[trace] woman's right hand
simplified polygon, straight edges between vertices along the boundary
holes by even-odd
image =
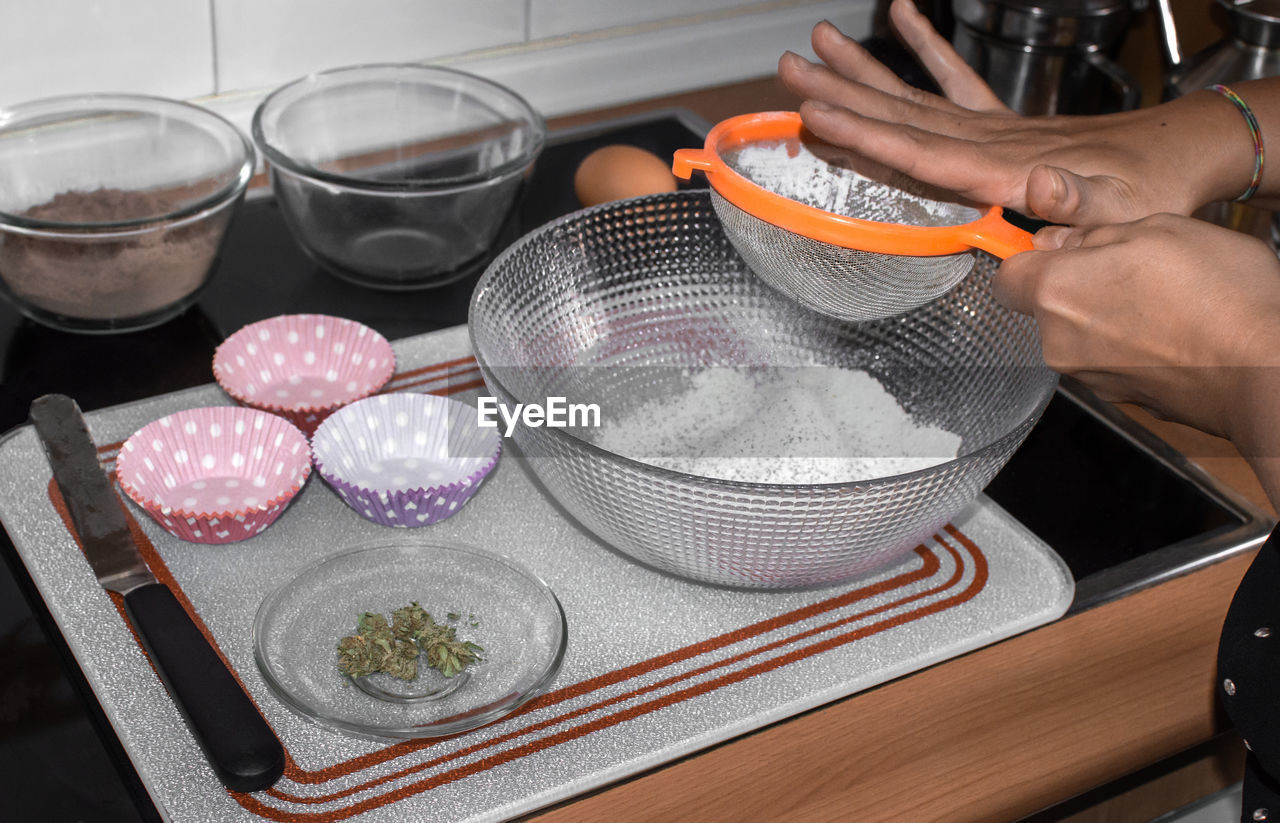
[[[1280,507],[1280,261],[1266,244],[1240,232],[1185,217],[1163,214],[1130,223],[1091,228],[1048,227],[1035,235],[1035,250],[1010,256],[1001,265],[992,284],[995,295],[1006,306],[1036,317],[1046,363],[1059,372],[1077,377],[1106,400],[1139,403],[1157,415],[1230,438],[1250,460],[1276,505]]]
[[[1187,215],[1206,203],[1235,197],[1244,190],[1253,172],[1253,144],[1244,120],[1229,101],[1214,92],[1198,92],[1156,107],[1109,115],[1022,117],[1008,110],[909,0],[894,0],[889,12],[895,29],[944,91],[945,98],[910,87],[832,25],[823,21],[813,31],[813,47],[825,65],[817,65],[789,52],[780,60],[779,73],[786,85],[806,99],[799,110],[808,128],[820,137],[930,185],[941,187],[977,203],[1001,205],[1057,224],[1092,225],[1129,221],[1162,211]]]

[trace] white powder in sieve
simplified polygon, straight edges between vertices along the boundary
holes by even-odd
[[[936,226],[959,225],[978,219],[981,214],[977,210],[958,204],[928,199],[867,177],[852,169],[829,161],[815,154],[807,144],[797,141],[753,143],[723,155],[725,162],[740,175],[771,192],[828,212],[861,219],[918,226]]]
[[[604,421],[596,443],[609,451],[654,465],[694,475],[746,482],[789,484],[837,483],[889,476],[931,467],[956,457],[962,438],[938,427],[917,424],[879,381],[865,371],[816,367],[807,367],[763,372],[713,367],[690,376],[690,388],[673,396],[652,400],[624,416]]]

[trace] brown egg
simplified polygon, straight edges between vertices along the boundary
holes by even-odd
[[[633,146],[619,144],[601,147],[586,156],[578,167],[574,177],[574,189],[579,202],[585,207],[616,200],[677,190],[677,181],[670,169],[670,159],[664,159],[648,151]]]

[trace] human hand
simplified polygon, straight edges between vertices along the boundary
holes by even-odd
[[[1161,106],[1111,115],[1023,117],[1009,111],[908,0],[893,0],[889,14],[896,29],[946,95],[929,94],[906,84],[828,22],[817,24],[812,37],[814,49],[826,65],[816,65],[790,52],[780,59],[779,74],[788,87],[806,99],[799,110],[807,127],[818,136],[921,181],[978,203],[1000,205],[1055,223],[1090,225],[1129,221],[1159,212],[1188,214],[1205,203],[1237,196],[1252,175],[1252,144],[1242,120],[1227,101],[1212,92],[1197,92]]]
[[[1012,309],[1033,315],[1039,324],[1045,361],[1055,370],[1078,378],[1106,400],[1137,403],[1157,414],[1231,439],[1252,462],[1273,500],[1280,506],[1280,261],[1265,244],[1241,233],[1185,217],[1159,214],[1133,223],[1087,229],[1051,226],[1035,235],[1036,250],[1009,257],[999,268],[992,285],[997,298]]]

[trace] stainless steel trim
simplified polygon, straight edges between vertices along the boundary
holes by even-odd
[[[1103,401],[1076,381],[1064,377],[1058,390],[1102,423],[1128,439],[1137,447],[1178,476],[1192,484],[1239,519],[1240,523],[1175,543],[1091,575],[1077,581],[1076,597],[1068,614],[1078,613],[1197,570],[1232,556],[1255,549],[1266,540],[1276,523],[1270,516],[1109,403]]]

